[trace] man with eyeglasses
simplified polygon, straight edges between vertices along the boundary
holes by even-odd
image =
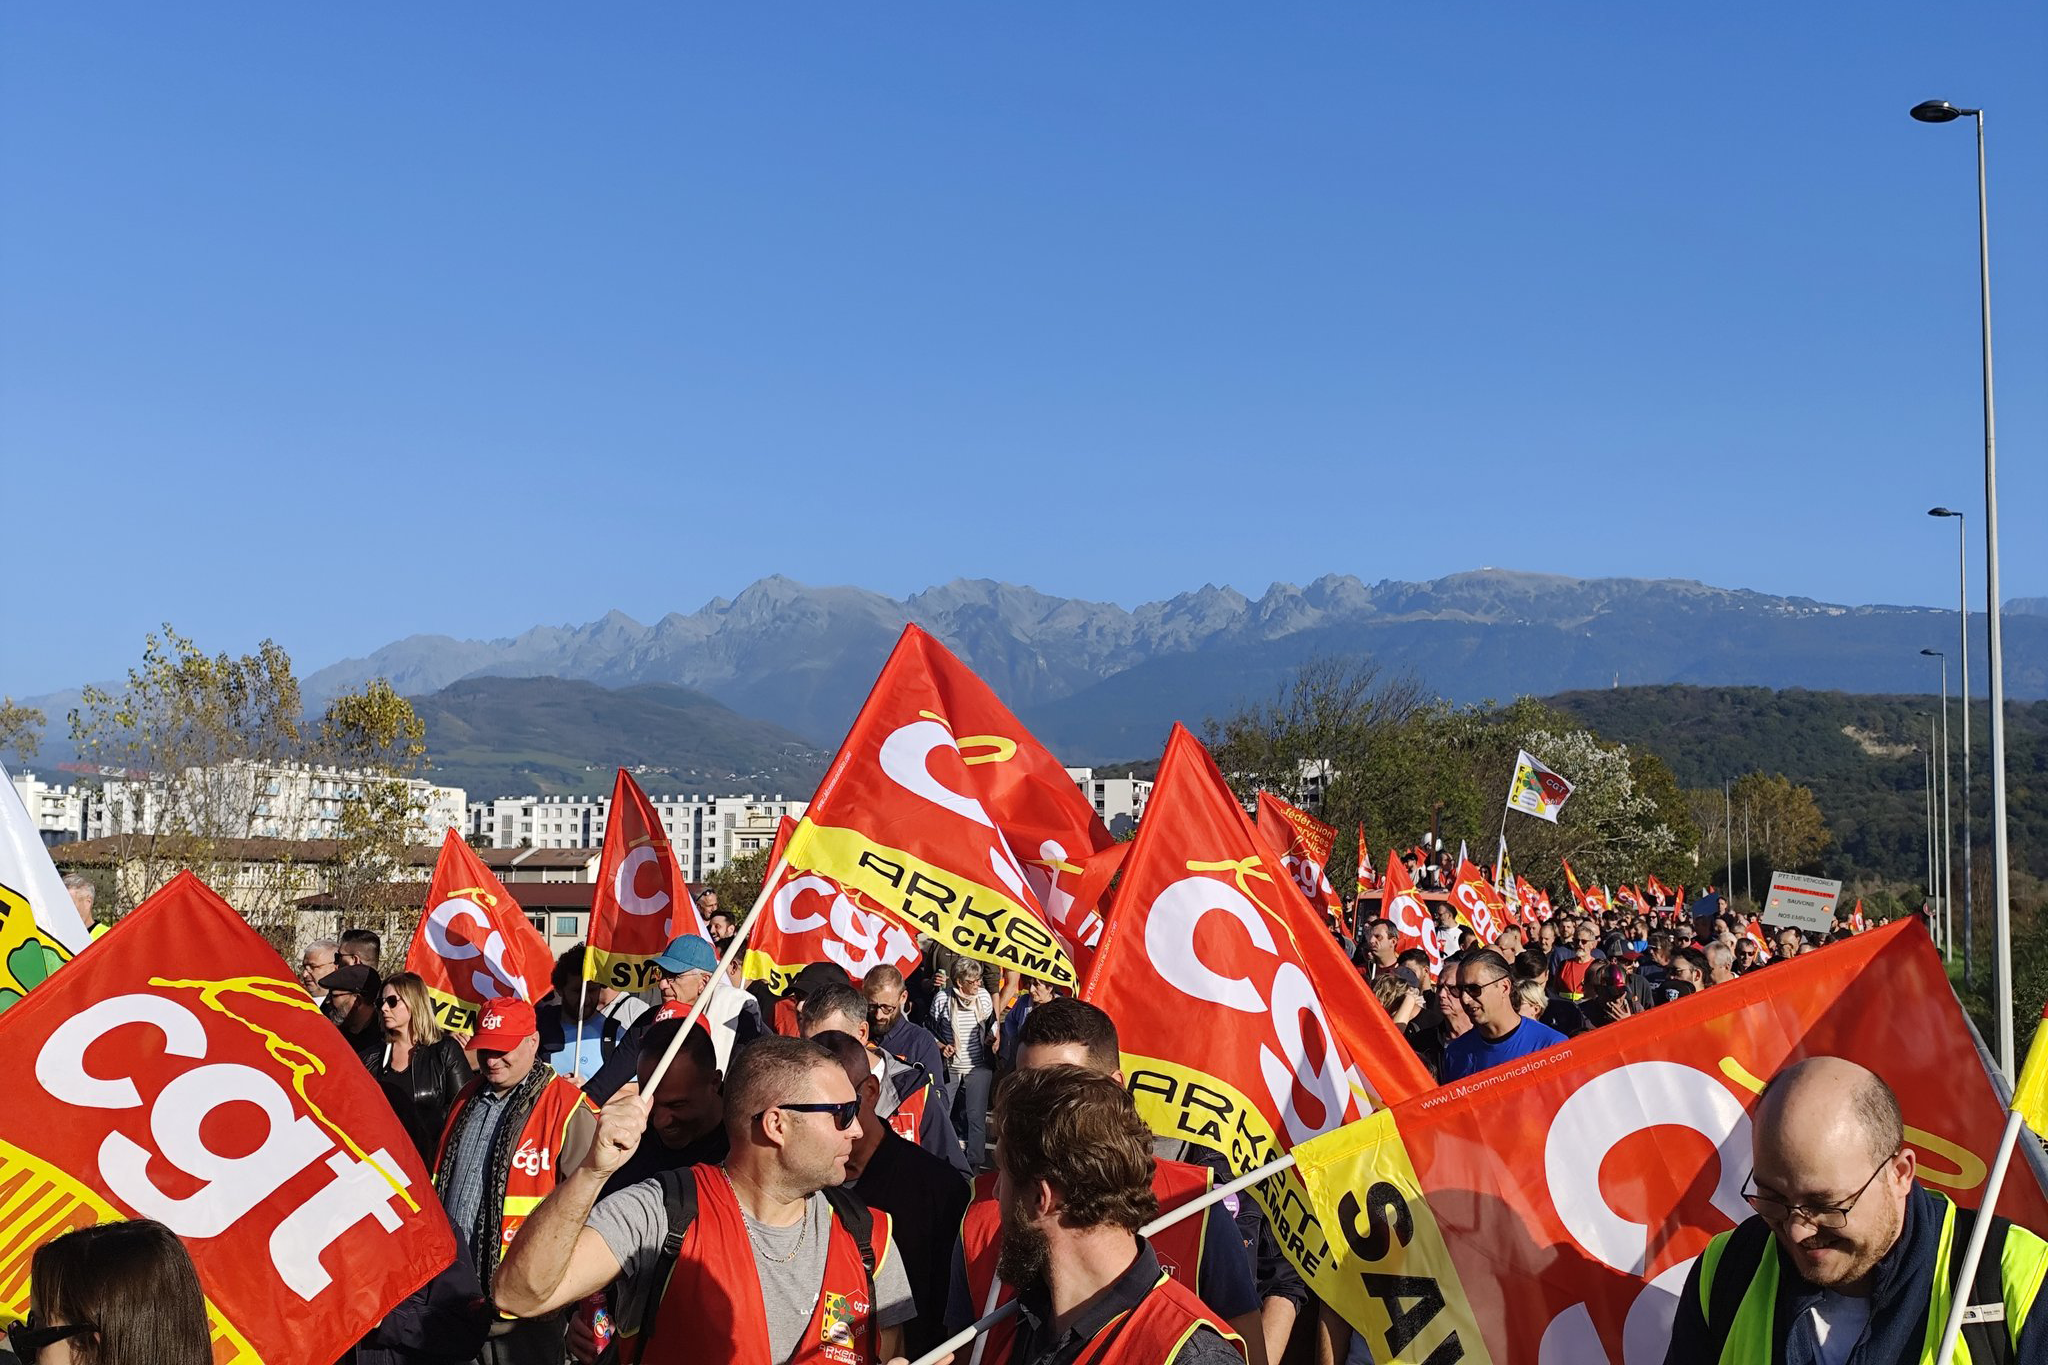
[[[840,1189],[860,1129],[858,1097],[834,1054],[811,1040],[770,1035],[738,1051],[726,1078],[725,1121],[731,1151],[723,1164],[700,1164],[597,1198],[608,1178],[637,1148],[648,1118],[637,1084],[624,1087],[605,1105],[591,1150],[534,1211],[499,1269],[495,1293],[500,1307],[521,1316],[544,1316],[612,1284],[623,1359],[654,1365],[696,1360],[877,1362],[899,1354],[904,1325],[917,1311],[886,1214],[870,1212],[858,1198]]]
[[[1565,1040],[1565,1035],[1537,1020],[1523,1017],[1517,1010],[1513,992],[1513,975],[1508,961],[1493,949],[1476,949],[1465,954],[1440,989],[1459,995],[1474,1026],[1450,1041],[1446,1046],[1438,1080],[1445,1084],[1482,1072]]]
[[[1918,1362],[1929,1358],[1951,1300],[1950,1287],[1976,1216],[1918,1182],[1896,1095],[1879,1076],[1846,1058],[1814,1057],[1790,1067],[1767,1084],[1752,1119],[1752,1173],[1742,1190],[1756,1214],[1714,1240],[1694,1264],[1679,1302],[1665,1365],[1872,1362]],[[2035,1306],[2048,1259],[2048,1242],[1994,1217],[1970,1299],[1962,1340],[1974,1365],[2001,1360],[2033,1365],[2048,1360],[2048,1326]]]

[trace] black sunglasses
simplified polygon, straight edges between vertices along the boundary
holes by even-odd
[[[801,1113],[821,1113],[831,1115],[835,1129],[843,1131],[849,1127],[857,1116],[860,1102],[856,1099],[837,1103],[818,1102],[775,1104],[768,1108]],[[768,1109],[755,1115],[756,1120],[763,1117]]]
[[[382,1006],[387,1008],[400,1006],[403,1002],[400,997],[393,995],[386,995],[380,1002]]]
[[[58,1342],[97,1331],[91,1324],[77,1324],[65,1326],[39,1326],[35,1313],[31,1313],[26,1321],[10,1325],[5,1332],[9,1348],[24,1365],[31,1365],[42,1350]]]

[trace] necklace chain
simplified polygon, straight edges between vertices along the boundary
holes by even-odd
[[[779,1257],[768,1254],[755,1232],[757,1222],[747,1210],[743,1201],[739,1201],[743,1220],[751,1246],[761,1259],[773,1264],[789,1264],[801,1253],[807,1241],[810,1212],[807,1202],[799,1227],[799,1234],[794,1248],[786,1255]],[[737,1186],[722,1162],[719,1168],[738,1201]]]

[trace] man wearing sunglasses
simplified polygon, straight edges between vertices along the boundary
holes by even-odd
[[[1507,959],[1492,949],[1477,949],[1466,954],[1440,987],[1446,993],[1459,996],[1474,1026],[1446,1044],[1439,1080],[1444,1083],[1459,1080],[1564,1041],[1566,1035],[1535,1019],[1525,1018],[1516,1010],[1512,972]]]
[[[1679,1302],[1665,1365],[1916,1362],[1929,1359],[1951,1301],[1950,1288],[1976,1216],[1918,1182],[1897,1097],[1879,1076],[1846,1058],[1814,1057],[1790,1066],[1767,1085],[1752,1118],[1752,1171],[1742,1193],[1756,1213],[1731,1232],[1721,1233],[1695,1262]],[[2048,1360],[2048,1325],[2038,1307],[2048,1245],[2032,1233],[1994,1217],[1975,1282],[1961,1287],[1969,1296],[1962,1337],[1973,1365],[2006,1360],[2031,1365]]]
[[[624,1087],[605,1105],[591,1150],[533,1212],[499,1268],[494,1294],[501,1309],[522,1316],[544,1316],[610,1285],[623,1358],[652,1365],[695,1360],[878,1362],[900,1353],[903,1325],[918,1312],[887,1219],[840,1189],[860,1127],[860,1101],[834,1054],[810,1040],[770,1035],[738,1051],[726,1076],[725,1123],[731,1151],[723,1164],[701,1164],[598,1198],[608,1178],[637,1149],[648,1119],[637,1084]]]

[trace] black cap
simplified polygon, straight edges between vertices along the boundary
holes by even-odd
[[[792,980],[788,989],[788,995],[800,1000],[808,997],[812,993],[830,985],[850,985],[851,980],[847,972],[838,966],[824,962],[815,962],[803,968]]]
[[[350,965],[338,968],[318,981],[321,990],[331,993],[340,992],[366,996],[373,995],[383,983],[374,969],[359,965]]]

